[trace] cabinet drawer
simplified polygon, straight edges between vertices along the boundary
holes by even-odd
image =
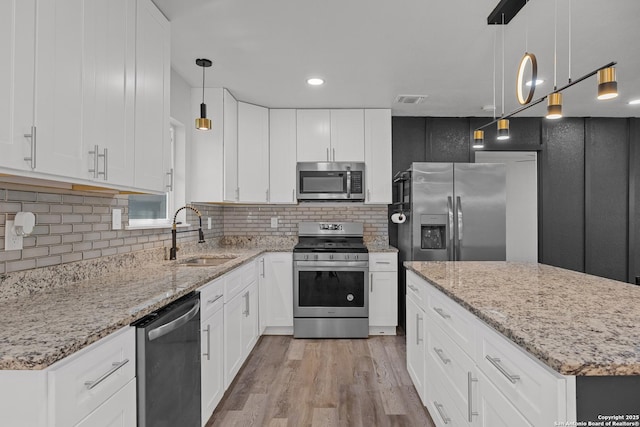
[[[406,275],[406,294],[408,298],[410,297],[420,308],[424,309],[426,305],[426,295],[425,282],[412,272],[407,270]]]
[[[474,326],[474,322],[477,322],[476,318],[446,296],[431,286],[427,286],[428,300],[428,306],[426,311],[431,320],[443,329],[451,339],[463,349],[467,354],[473,358],[475,353]]]
[[[224,281],[222,277],[211,282],[200,289],[201,319],[206,319],[218,310],[222,308],[224,303]]]
[[[397,253],[369,253],[369,272],[384,271],[397,271],[397,261],[398,257]]]
[[[556,396],[561,396],[565,394],[564,390],[565,384],[563,377],[530,356],[526,352],[510,342],[503,336],[484,325],[479,326],[477,357],[476,363],[485,375],[506,398],[534,425],[551,425],[562,417]]]
[[[224,303],[227,303],[233,299],[244,287],[242,277],[242,268],[237,268],[223,276],[224,282]]]
[[[95,343],[75,354],[53,365],[48,373],[50,401],[50,416],[56,426],[69,426],[74,425],[97,408],[135,377],[135,328],[128,327]]]
[[[440,371],[426,372],[425,391],[425,399],[424,404],[430,414],[432,419],[437,427],[450,427],[448,426],[463,427],[469,425],[463,414],[459,409],[456,401],[451,393],[448,385],[446,376]]]
[[[243,288],[248,285],[256,281],[258,277],[258,264],[257,260],[251,260],[245,265],[241,267],[242,281],[242,286]]]
[[[453,406],[470,422],[476,419],[472,414],[477,411],[477,400],[476,396],[477,382],[477,369],[473,360],[437,326],[432,324],[427,328],[426,349],[426,386],[429,387],[431,376],[436,376],[441,378],[451,399],[449,406]]]

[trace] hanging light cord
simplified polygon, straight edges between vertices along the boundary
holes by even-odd
[[[204,105],[204,101],[205,85],[205,67],[203,64],[202,69],[202,77],[203,81],[202,88],[202,102]]]
[[[525,16],[525,52],[528,53],[528,40],[529,18],[528,13],[526,13]],[[528,3],[528,0],[526,0],[525,3],[525,8]]]
[[[569,0],[569,21],[568,25],[569,33],[569,42],[568,63],[568,83],[571,83],[572,79],[571,78],[571,62],[572,40],[572,30],[571,23],[572,25],[571,12],[571,6],[572,0]]]
[[[504,103],[505,105],[504,96],[504,66],[505,46],[504,25],[504,13],[502,13],[502,103],[502,116],[504,116]]]
[[[557,73],[557,0],[555,0],[554,27],[554,92],[557,88],[557,77],[556,79]]]
[[[496,51],[497,27],[495,32],[494,30],[493,45],[493,118],[495,121],[496,115],[496,61]]]

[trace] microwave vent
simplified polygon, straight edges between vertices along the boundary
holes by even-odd
[[[394,103],[415,104],[419,104],[423,103],[426,99],[428,95],[398,95],[395,99]]]

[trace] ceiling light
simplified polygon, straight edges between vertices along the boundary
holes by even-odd
[[[614,98],[618,96],[616,76],[615,67],[609,67],[602,69],[598,70],[597,78],[598,80],[598,94],[597,99],[601,100],[605,100]]]
[[[640,104],[640,99],[635,99],[630,101],[627,103],[630,105],[636,105]]]
[[[482,130],[475,130],[473,134],[474,141],[473,146],[473,148],[478,149],[484,148],[484,131]]]
[[[200,130],[210,130],[212,126],[211,120],[206,117],[206,105],[204,101],[205,83],[205,68],[211,67],[212,63],[209,59],[196,59],[196,64],[201,67],[202,67],[203,73],[202,98],[202,102],[200,105],[200,117],[195,119],[196,128]]]
[[[500,140],[506,140],[510,138],[509,131],[509,120],[507,119],[500,119],[497,123],[497,128],[498,130],[497,135],[497,139]]]
[[[544,80],[540,79],[536,79],[535,84],[536,87],[542,85],[544,82]],[[526,86],[531,87],[533,83],[533,81],[527,81],[525,84]]]
[[[395,98],[394,103],[415,104],[419,104],[423,103],[426,99],[428,95],[399,95]]]
[[[318,86],[324,84],[325,81],[323,79],[319,78],[310,78],[308,79],[307,80],[307,84],[314,86]]]
[[[562,118],[562,94],[558,92],[553,92],[548,97],[548,103],[546,119],[558,119]]]

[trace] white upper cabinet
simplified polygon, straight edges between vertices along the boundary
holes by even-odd
[[[35,0],[14,0],[0,2],[0,63],[4,64],[0,68],[0,153],[0,167],[21,170],[31,170],[31,163],[23,158],[30,156],[30,138],[23,136],[31,134],[33,122],[34,71],[35,63],[34,51],[35,41]]]
[[[388,109],[368,109],[364,111],[364,150],[366,166],[366,177],[365,181],[367,189],[365,197],[365,203],[376,204],[390,204],[392,201],[392,165],[391,161],[392,151],[391,120],[391,111]]]
[[[343,110],[297,110],[297,158],[298,162],[311,161],[364,161],[364,109],[345,109]]]
[[[271,203],[296,203],[296,110],[292,109],[270,109],[269,144],[269,172],[269,181],[270,185],[269,198]]]
[[[256,202],[265,203],[269,201],[269,112],[267,108],[238,101],[238,176],[239,202]]]
[[[168,21],[150,0],[137,0],[136,55],[135,150],[135,186],[140,189],[162,192],[166,191],[167,175],[170,171],[169,111],[170,77],[170,27]]]
[[[37,28],[36,34],[35,109],[34,124],[37,130],[33,151],[34,161],[31,166],[36,171],[74,178],[86,178],[83,143],[84,107],[83,87],[84,33],[85,8],[82,0],[50,0],[37,2],[36,16]]]
[[[238,187],[238,101],[224,88],[223,93],[223,140],[224,162],[224,201],[235,202],[239,200]]]
[[[360,109],[344,109],[340,110],[331,110],[331,161],[365,161],[364,144],[364,110]]]
[[[136,0],[98,0],[84,3],[85,11],[83,58],[83,133],[85,176],[90,179],[126,186],[133,186],[134,172],[134,117],[133,113],[135,104],[135,32]]]

